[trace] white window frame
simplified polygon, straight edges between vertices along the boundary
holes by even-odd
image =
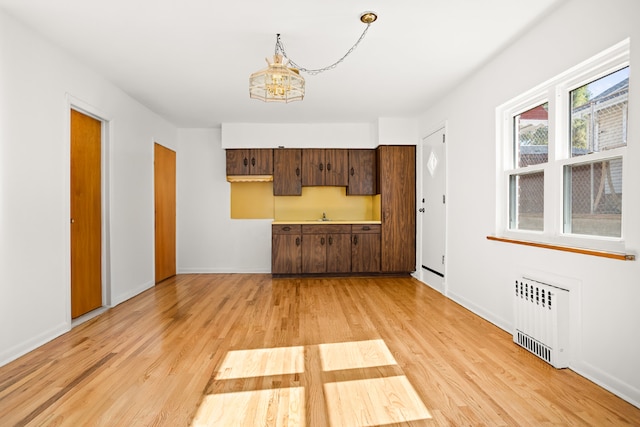
[[[496,211],[496,235],[504,238],[606,251],[625,251],[624,234],[625,224],[628,220],[625,215],[625,194],[631,194],[627,168],[623,167],[622,192],[622,223],[621,237],[610,237],[569,234],[563,232],[564,220],[563,206],[564,202],[564,166],[573,165],[621,157],[624,166],[625,160],[626,146],[601,152],[572,157],[570,151],[569,101],[571,91],[629,65],[630,49],[630,40],[626,39],[580,64],[501,105],[496,108],[496,145],[497,161],[496,180],[497,184]],[[511,175],[529,173],[539,171],[544,172],[544,231],[516,230],[509,228],[509,180]],[[514,163],[514,117],[548,101],[549,125],[548,159],[545,163],[518,168]]]

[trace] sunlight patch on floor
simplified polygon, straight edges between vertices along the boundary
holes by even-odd
[[[322,387],[327,418],[331,427],[346,426],[374,426],[428,419],[432,416],[405,375],[398,375],[397,363],[383,339],[370,340],[301,346],[230,351],[225,356],[214,378],[226,387],[237,384],[242,388],[245,380],[254,381],[274,376],[273,387],[259,390],[229,391],[207,395],[201,404],[191,426],[306,426],[305,408],[313,414],[315,402],[306,400],[305,388]],[[298,376],[308,370],[311,366],[324,372],[333,372],[330,378],[341,378],[340,371],[349,372],[350,380],[336,381],[313,374]],[[294,387],[282,387],[280,381],[275,381],[277,376],[295,375]],[[394,367],[392,375],[387,368],[385,377],[377,377],[378,373],[369,370],[377,367]],[[312,364],[305,366],[305,351],[308,357],[318,356],[320,365]],[[305,384],[311,378],[319,378],[322,384]],[[370,378],[373,373],[377,378]]]
[[[325,383],[324,388],[331,426],[371,426],[405,422],[433,418],[405,376],[392,377]]]
[[[304,346],[296,346],[292,347],[271,348],[248,350],[241,350],[228,352],[215,377],[216,380],[258,377],[288,374],[302,373],[304,370]]]
[[[206,396],[201,405],[191,425],[193,427],[224,426],[273,426],[277,427],[284,426],[305,426],[304,387],[292,387],[262,390],[215,394]]]
[[[382,339],[374,340],[339,343],[322,344],[318,345],[321,357],[323,371],[330,371],[372,367],[397,364],[391,353]]]

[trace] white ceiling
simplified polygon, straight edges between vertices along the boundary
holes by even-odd
[[[210,127],[225,122],[297,123],[302,122],[373,122],[379,117],[405,117],[421,113],[468,75],[564,0],[277,0],[240,0],[224,2],[217,0],[0,0],[0,8],[75,56],[151,109],[180,127]],[[356,41],[365,27],[358,19],[362,11],[374,10],[379,16],[358,48],[337,68],[315,76],[305,75],[307,89],[304,101],[287,104],[265,103],[248,97],[249,74],[267,66],[264,58],[273,56],[276,33],[280,33],[287,52],[296,63],[307,68],[321,68],[339,59]]]

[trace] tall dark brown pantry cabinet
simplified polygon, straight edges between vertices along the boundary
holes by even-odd
[[[415,146],[387,146],[377,147],[377,162],[378,166],[377,185],[381,200],[381,272],[386,273],[403,273],[415,271],[416,259],[416,193]]]

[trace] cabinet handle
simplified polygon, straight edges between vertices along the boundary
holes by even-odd
[[[243,160],[243,162],[244,166],[248,166],[248,159],[245,157]]]
[[[327,163],[326,167],[327,171],[331,171],[331,163]]]
[[[325,239],[326,238],[322,237],[320,243],[321,241],[321,245],[324,245],[325,243]]]
[[[355,171],[353,167],[351,167],[350,171],[350,175],[353,176],[355,175]]]
[[[284,231],[290,231],[291,229],[291,227],[290,226],[286,226],[281,229]]]
[[[319,166],[319,170],[322,171],[323,171],[324,167],[323,163],[320,163]]]
[[[368,226],[364,226],[363,225],[362,230],[367,231],[371,230],[370,229],[370,227]]]
[[[328,240],[329,245],[332,245],[333,244],[333,240],[331,235],[330,237],[329,235]]]
[[[256,162],[255,158],[253,156],[251,160],[251,165],[254,166],[255,166]]]
[[[353,241],[354,245],[357,245],[358,243],[358,239],[357,235],[354,235],[353,237]]]
[[[300,168],[296,168],[295,172],[296,176],[300,176]]]
[[[300,246],[300,239],[298,236],[295,241],[296,245],[296,246]]]

